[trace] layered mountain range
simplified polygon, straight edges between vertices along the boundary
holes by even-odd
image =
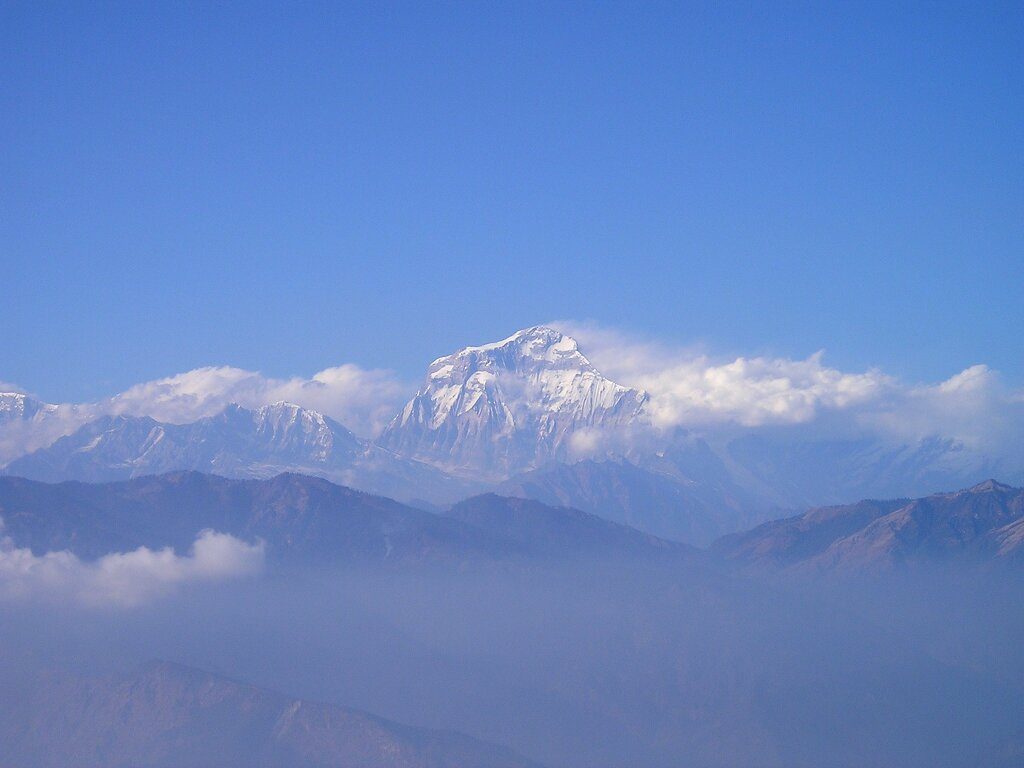
[[[1018,567],[1024,564],[1024,490],[989,480],[968,489],[912,499],[864,500],[850,505],[816,508],[802,514],[772,521],[716,539],[707,552],[569,506],[488,493],[466,499],[441,512],[430,512],[309,476],[287,473],[268,479],[236,480],[187,470],[109,483],[46,483],[15,477],[0,478],[0,525],[5,543],[38,553],[65,552],[88,561],[137,548],[188,550],[200,530],[214,530],[244,541],[264,541],[269,563],[288,568],[308,565],[557,561],[580,557],[685,564],[715,562],[757,572],[878,573],[922,565],[984,565]]]
[[[175,472],[110,483],[46,483],[14,477],[0,478],[0,524],[9,542],[37,553],[66,552],[91,561],[111,552],[170,547],[186,552],[199,531],[209,528],[248,541],[265,541],[269,562],[287,567],[327,564],[409,563],[530,560],[580,555],[645,558],[692,558],[696,551],[681,543],[666,541],[576,509],[549,506],[535,501],[485,494],[464,500],[439,515],[302,474],[282,474],[270,479],[241,480],[194,472]]]
[[[902,444],[870,439],[822,439],[780,430],[657,429],[649,395],[604,377],[570,337],[539,326],[434,361],[421,387],[374,440],[315,410],[283,400],[246,408],[234,403],[179,424],[124,410],[126,400],[87,405],[50,405],[21,394],[0,395],[0,743],[0,766],[344,765],[401,768],[529,765],[503,744],[552,766],[810,765],[1011,766],[1022,756],[1019,584],[1024,572],[1024,490],[984,479],[1013,476],[975,450],[941,436]],[[155,663],[125,674],[124,667],[157,655],[190,665]],[[36,674],[51,655],[73,669]],[[249,686],[196,667],[253,681]]]
[[[1021,570],[997,568],[1021,563],[1024,491],[990,482],[957,493],[825,509],[722,539],[707,554],[571,508],[484,493],[436,514],[306,476],[287,474],[268,479],[231,479],[188,471],[101,484],[0,478],[4,579],[36,579],[41,590],[60,588],[38,564],[70,554],[89,564],[113,553],[150,560],[168,546],[182,553],[202,528],[265,544],[268,572],[253,584],[192,590],[177,600],[161,598],[170,618],[142,608],[110,615],[115,632],[92,636],[106,653],[152,619],[159,623],[136,639],[148,655],[154,643],[193,666],[195,654],[263,688],[162,662],[125,674],[61,674],[26,679],[8,644],[26,625],[32,654],[61,639],[38,629],[60,625],[76,654],[96,615],[74,605],[31,619],[41,605],[6,595],[0,652],[0,742],[11,765],[181,766],[192,765],[517,766],[529,763],[495,743],[566,768],[606,765],[696,766],[747,765],[1017,765],[1021,754],[1019,652],[987,643],[985,625],[954,629],[945,645],[930,626],[920,639],[890,626],[921,600],[914,589],[896,601],[889,582],[860,596],[870,610],[856,609],[847,592],[812,593],[833,581],[820,575],[903,570],[924,587],[941,628],[962,614],[973,595],[969,578],[955,598],[947,591],[971,573],[1006,593],[979,603],[981,618],[1016,621]],[[812,576],[792,596],[777,588],[786,581],[750,577],[764,566]],[[219,656],[209,638],[225,636]],[[314,702],[345,701],[350,708]]]
[[[217,414],[182,424],[163,423],[145,415],[104,412],[103,406],[50,405],[18,393],[0,394],[0,456],[5,474],[44,480],[112,481],[177,470],[194,470],[238,478],[271,477],[284,471],[308,474],[433,510],[487,490],[574,507],[662,536],[701,545],[786,511],[871,497],[912,496],[971,484],[993,475],[1016,480],[1016,475],[953,440],[936,437],[915,442],[891,444],[869,439],[823,440],[747,431],[718,437],[683,428],[665,432],[653,427],[648,394],[608,379],[587,359],[574,339],[554,329],[540,326],[522,330],[499,342],[466,348],[432,362],[421,387],[375,440],[356,436],[342,424],[316,411],[283,401],[251,409],[232,404]]]

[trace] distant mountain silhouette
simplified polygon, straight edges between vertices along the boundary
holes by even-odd
[[[453,732],[413,728],[349,708],[288,698],[284,695],[170,663],[155,661],[132,675],[105,678],[49,673],[29,690],[16,708],[0,717],[1,764],[29,768],[183,768],[203,765],[220,768],[527,768],[534,764],[506,749]]]
[[[917,563],[960,562],[1024,563],[1024,489],[1015,488],[990,480],[963,491],[936,494],[915,500],[865,501],[850,505],[818,508],[799,516],[767,523],[747,532],[725,536],[713,545],[714,552],[736,562],[759,568],[829,570],[848,572],[883,570]]]

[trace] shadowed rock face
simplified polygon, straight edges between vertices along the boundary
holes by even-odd
[[[752,567],[851,572],[885,570],[904,565],[944,562],[1020,562],[1024,556],[1024,491],[990,480],[969,489],[912,500],[863,501],[853,505],[815,509],[803,515],[767,523],[748,532],[727,536],[715,543],[713,550],[729,559]]]
[[[5,713],[1,726],[6,764],[29,767],[69,766],[115,768],[122,766],[184,767],[189,766],[310,768],[315,767],[376,768],[524,768],[532,763],[505,749],[456,733],[408,727],[353,709],[292,699],[278,693],[243,684],[185,667],[161,662],[150,664],[136,674],[118,678],[90,678],[50,674],[31,691],[17,711]]]

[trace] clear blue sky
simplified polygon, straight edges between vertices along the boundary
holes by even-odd
[[[848,370],[876,366],[911,380],[935,380],[983,361],[1024,382],[1024,7],[1021,3],[823,4],[375,4],[372,10],[333,4],[89,3],[74,5],[0,2],[0,377],[59,401],[108,395],[135,382],[207,364],[234,364],[275,375],[306,374],[342,361],[389,367],[416,378],[433,356],[551,318],[585,318],[675,343],[703,342],[713,353],[804,355],[826,347],[828,362]]]

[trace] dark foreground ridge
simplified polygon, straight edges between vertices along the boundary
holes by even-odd
[[[248,541],[265,541],[270,563],[306,566],[380,562],[452,562],[470,560],[547,559],[583,555],[613,555],[638,558],[657,556],[688,558],[697,552],[686,545],[668,542],[578,510],[489,495],[467,499],[443,516],[341,486],[323,479],[289,473],[265,480],[240,480],[192,472],[177,472],[105,484],[70,482],[50,484],[18,478],[0,478],[0,512],[5,534],[18,546],[31,548],[35,554],[66,550],[88,560],[145,546],[153,550],[169,546],[186,552],[200,530],[211,529]]]

